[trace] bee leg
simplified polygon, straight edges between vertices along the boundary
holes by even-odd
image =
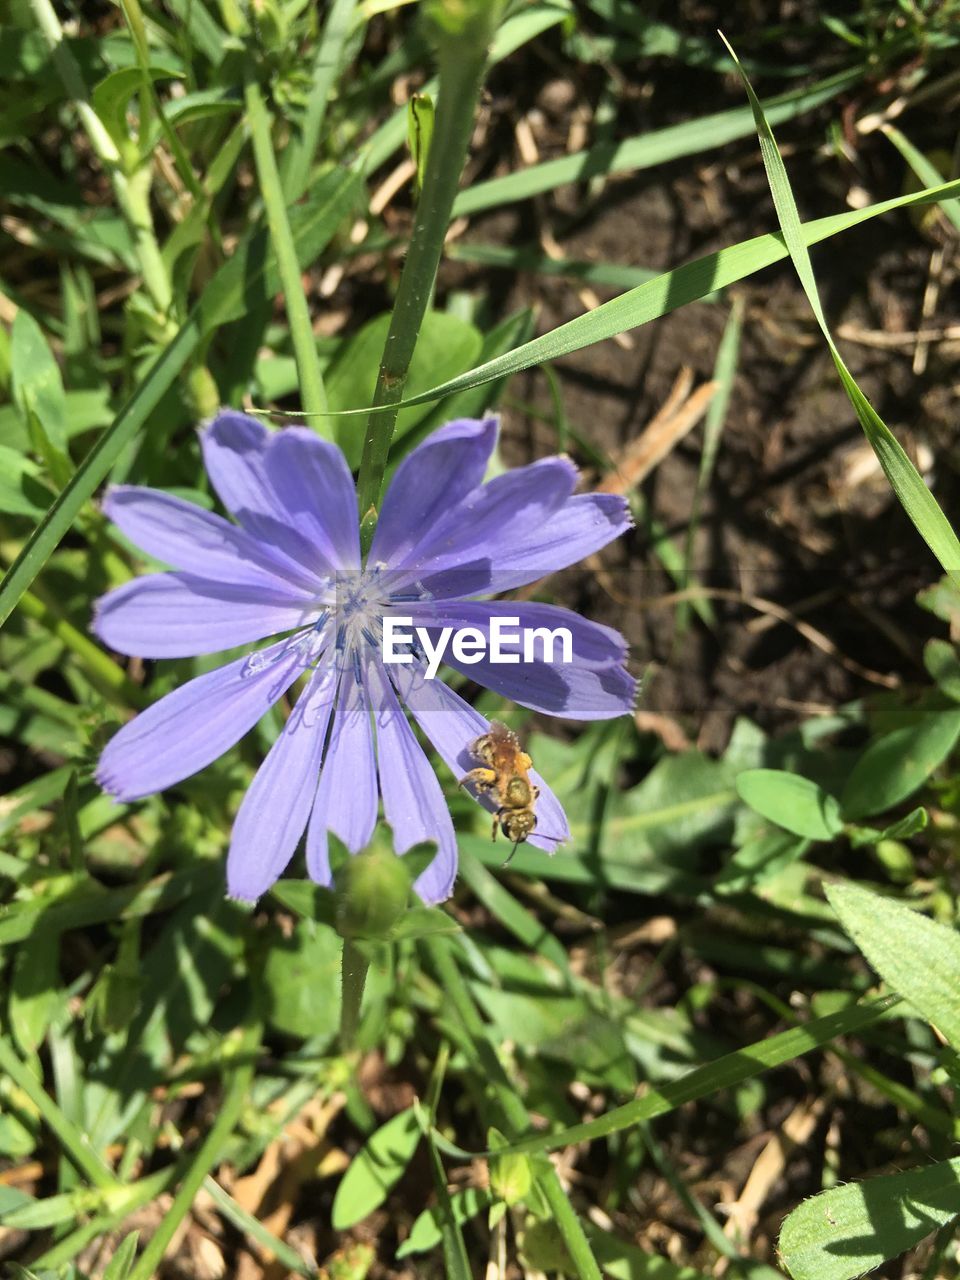
[[[499,811],[493,815],[492,832],[491,840],[495,842],[497,838],[500,821],[500,811]]]
[[[496,774],[494,770],[483,767],[473,769],[461,778],[458,783],[459,787],[473,786],[478,794],[486,794],[492,789],[496,781]]]

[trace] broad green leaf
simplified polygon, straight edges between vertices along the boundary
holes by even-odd
[[[872,965],[888,984],[934,1025],[954,1047],[960,1049],[960,933],[921,914],[895,900],[880,896],[853,884],[836,884],[826,888],[827,897],[847,931]]]
[[[138,66],[121,68],[110,73],[94,87],[92,94],[93,108],[115,143],[120,147],[130,139],[130,130],[126,120],[128,104],[131,98],[145,83],[145,71]],[[146,73],[153,80],[175,78],[176,73],[161,67],[146,68]]]
[[[960,701],[960,659],[956,647],[944,640],[932,639],[926,645],[924,651],[924,663],[928,673],[946,695],[955,701]]]
[[[338,1028],[340,1013],[340,985],[341,941],[331,928],[301,920],[288,938],[280,936],[279,931],[272,935],[259,980],[260,989],[265,1003],[265,1015],[272,1028],[300,1040],[318,1037],[332,1040]]]
[[[838,801],[814,782],[802,776],[772,769],[754,769],[739,774],[736,780],[737,791],[746,804],[768,820],[796,835],[814,840],[829,841],[843,829]]]
[[[841,810],[846,819],[857,819],[881,813],[904,800],[917,791],[949,754],[960,736],[960,709],[925,713],[917,724],[895,730],[873,742],[856,763],[844,786],[840,799]]]
[[[14,398],[25,417],[31,412],[35,414],[53,448],[63,454],[66,450],[65,398],[60,370],[40,327],[30,314],[21,307],[13,321],[11,340],[12,385]]]
[[[279,286],[279,278],[266,231],[259,229],[243,242],[210,282],[187,321],[149,369],[109,429],[102,434],[37,527],[0,584],[0,626],[4,622],[73,523],[82,508],[161,401],[205,336],[229,321],[242,317],[257,302],[274,295]],[[290,222],[301,266],[307,267],[325,247],[355,198],[360,178],[354,171],[340,171],[323,176],[313,187],[311,197],[291,211]]]
[[[59,963],[60,952],[59,937],[47,931],[38,931],[22,943],[16,956],[9,995],[9,1012],[11,1032],[20,1049],[28,1056],[34,1053],[45,1038],[50,1023],[63,1002],[60,986]]]
[[[779,1254],[794,1280],[853,1280],[906,1250],[960,1214],[960,1157],[948,1161],[904,1172],[834,1187],[801,1203],[785,1220],[779,1240]]]
[[[746,89],[758,132],[761,152],[783,237],[799,279],[828,346],[842,384],[858,417],[862,428],[903,508],[946,572],[960,582],[960,540],[903,448],[866,398],[846,366],[834,342],[819,296],[805,237],[789,179],[765,112],[731,46],[725,41]]]
[[[398,1248],[395,1256],[399,1260],[412,1254],[429,1251],[441,1242],[442,1233],[436,1209],[429,1209],[422,1212],[415,1220],[408,1236]],[[467,1187],[450,1195],[450,1204],[455,1221],[461,1225],[475,1216],[493,1203],[493,1196],[489,1190],[475,1187]]]
[[[422,1133],[415,1109],[411,1107],[394,1116],[372,1134],[348,1167],[337,1189],[332,1208],[332,1225],[335,1230],[345,1230],[359,1222],[382,1204],[392,1188],[405,1172],[421,1139]]]
[[[20,515],[35,518],[43,514],[50,499],[50,491],[39,481],[40,469],[28,456],[0,444],[0,512],[13,515]]]
[[[475,327],[447,312],[427,311],[423,321],[410,367],[407,384],[413,396],[424,390],[439,378],[451,377],[468,368],[480,353],[483,338]],[[347,342],[330,369],[326,381],[329,405],[332,412],[352,407],[359,403],[372,403],[380,361],[391,318],[387,312],[368,322]],[[348,418],[336,424],[336,438],[352,469],[359,465],[363,436],[362,425]],[[428,406],[419,406],[399,412],[393,441],[398,442],[428,414]]]

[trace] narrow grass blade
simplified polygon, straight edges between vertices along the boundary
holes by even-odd
[[[534,1136],[514,1143],[499,1154],[549,1151],[611,1135],[670,1112],[687,1103],[715,1094],[820,1047],[840,1035],[855,1032],[875,1021],[900,1000],[894,995],[854,1006],[760,1041],[744,1049],[735,1051],[690,1072],[677,1081],[649,1091],[643,1097],[607,1112],[595,1119],[553,1133]]]
[[[616,144],[605,144],[568,156],[533,165],[514,173],[474,185],[460,194],[454,206],[454,216],[465,216],[544,193],[564,184],[619,172],[634,172],[683,157],[713,150],[731,141],[748,136],[752,127],[751,112],[745,108],[735,108],[641,135]],[[862,68],[855,67],[821,81],[806,89],[795,90],[766,102],[766,112],[777,123],[792,119],[823,104],[862,79]]]
[[[430,401],[493,381],[558,358],[647,323],[755,273],[789,256],[782,234],[758,236],[675,268],[503,355],[486,362],[465,373],[400,402],[400,409]],[[899,196],[861,209],[847,211],[802,224],[801,231],[805,245],[817,243],[896,209],[922,205],[960,196],[960,179],[931,189]],[[367,407],[344,411],[352,415],[368,414]]]
[[[754,116],[764,165],[784,239],[802,286],[829,348],[841,381],[860,422],[862,428],[903,508],[946,572],[960,585],[960,541],[935,499],[898,441],[870,404],[846,366],[835,344],[823,311],[801,222],[789,179],[767,117],[729,42],[725,41],[745,87]]]
[[[933,163],[897,128],[890,124],[883,126],[883,132],[900,153],[918,180],[926,186],[936,185],[944,181],[944,177]],[[944,201],[941,206],[944,214],[956,229],[960,231],[960,201]]]

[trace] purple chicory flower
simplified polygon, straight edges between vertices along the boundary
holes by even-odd
[[[528,708],[577,719],[609,718],[631,710],[636,684],[624,667],[626,645],[619,633],[552,605],[476,599],[537,580],[600,549],[631,523],[623,498],[604,494],[573,495],[577,471],[567,458],[551,457],[482,482],[498,431],[497,418],[453,421],[435,431],[403,459],[386,494],[366,564],[362,565],[355,488],[342,452],[303,427],[272,432],[247,415],[225,410],[200,433],[205,469],[236,524],[163,491],[122,485],[108,490],[103,509],[128,539],[173,570],[137,578],[100,599],[93,630],[110,649],[145,658],[193,657],[272,638],[272,643],[182,685],[115,733],[96,769],[102,787],[123,802],[166,789],[207,766],[248,732],[302,675],[307,677],[292,711],[244,797],[234,823],[227,867],[228,891],[235,898],[254,901],[282,875],[306,829],[307,866],[312,879],[329,886],[328,831],[355,853],[370,843],[381,799],[398,854],[430,839],[439,852],[414,885],[424,902],[437,903],[451,894],[457,867],[456,838],[440,785],[402,709],[403,704],[457,778],[474,766],[469,747],[490,724],[440,679],[426,679],[422,652],[408,665],[383,665],[381,622],[390,613],[426,627],[473,626],[486,633],[495,614],[519,616],[523,627],[564,625],[573,637],[574,662],[477,663],[461,668],[475,681]],[[551,851],[570,836],[564,809],[541,776],[531,773],[540,791],[530,843]]]

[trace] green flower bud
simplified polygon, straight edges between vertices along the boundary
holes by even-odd
[[[205,365],[198,365],[191,370],[187,380],[187,397],[192,416],[199,421],[212,417],[220,410],[220,394],[213,376]]]
[[[335,877],[335,914],[337,931],[345,938],[385,939],[407,907],[410,891],[408,872],[401,859],[390,850],[375,847],[347,859]]]

